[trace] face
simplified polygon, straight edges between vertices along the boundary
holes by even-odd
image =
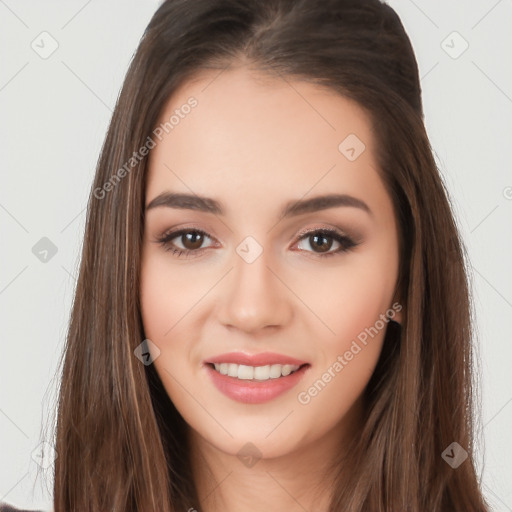
[[[374,140],[369,117],[357,104],[331,91],[309,83],[267,78],[253,70],[238,68],[220,73],[206,73],[182,85],[173,95],[160,117],[160,124],[175,116],[166,130],[159,129],[149,156],[140,297],[145,335],[159,349],[154,365],[171,399],[196,436],[228,454],[236,454],[250,441],[264,457],[281,456],[334,434],[338,439],[349,427],[350,413],[360,406],[363,391],[377,363],[389,318],[400,321],[400,306],[394,295],[399,263],[397,229],[392,204],[377,171]]]

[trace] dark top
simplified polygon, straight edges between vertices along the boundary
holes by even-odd
[[[33,510],[33,511],[25,509],[19,509],[12,506],[6,503],[0,503],[0,512],[44,512],[42,511],[37,511]]]

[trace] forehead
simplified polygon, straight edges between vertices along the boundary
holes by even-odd
[[[376,164],[372,126],[368,114],[356,103],[331,90],[309,82],[293,80],[287,77],[270,77],[257,71],[243,67],[229,70],[207,70],[182,84],[173,94],[162,111],[158,123],[162,127],[174,115],[172,126],[162,133],[161,139],[150,153],[147,195],[153,197],[164,189],[169,189],[200,194],[224,196],[232,201],[236,197],[242,197],[245,204],[252,199],[269,202],[274,199],[280,203],[282,196],[300,198],[310,191],[315,194],[330,192],[359,193],[364,189],[368,195],[381,187]],[[197,102],[193,108],[185,108],[192,96]]]

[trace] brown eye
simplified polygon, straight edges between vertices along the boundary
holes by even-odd
[[[205,247],[202,247],[206,239],[212,239],[207,233],[197,229],[182,229],[164,235],[157,240],[165,249],[166,251],[170,251],[177,256],[188,256],[197,255],[202,252]]]
[[[317,252],[327,252],[332,247],[333,241],[332,237],[321,235],[316,234],[309,236],[310,246]]]
[[[181,235],[181,241],[186,250],[195,250],[200,248],[203,243],[204,239],[204,235],[202,233],[195,231],[191,231]]]
[[[308,250],[301,247],[298,248],[322,257],[327,257],[345,252],[358,244],[347,236],[335,230],[327,229],[318,229],[310,231],[301,234],[299,244],[307,241],[312,250]],[[331,250],[333,243],[337,243],[339,247],[335,248],[335,250]]]

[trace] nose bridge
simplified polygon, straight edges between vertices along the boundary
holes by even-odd
[[[220,300],[222,301],[221,312],[221,321],[226,325],[231,325],[246,331],[253,331],[266,326],[279,326],[287,322],[291,313],[291,305],[284,286],[270,269],[275,267],[272,256],[273,251],[269,248],[265,249],[254,237],[248,236],[236,247],[233,257],[233,270],[228,277],[227,291]]]

